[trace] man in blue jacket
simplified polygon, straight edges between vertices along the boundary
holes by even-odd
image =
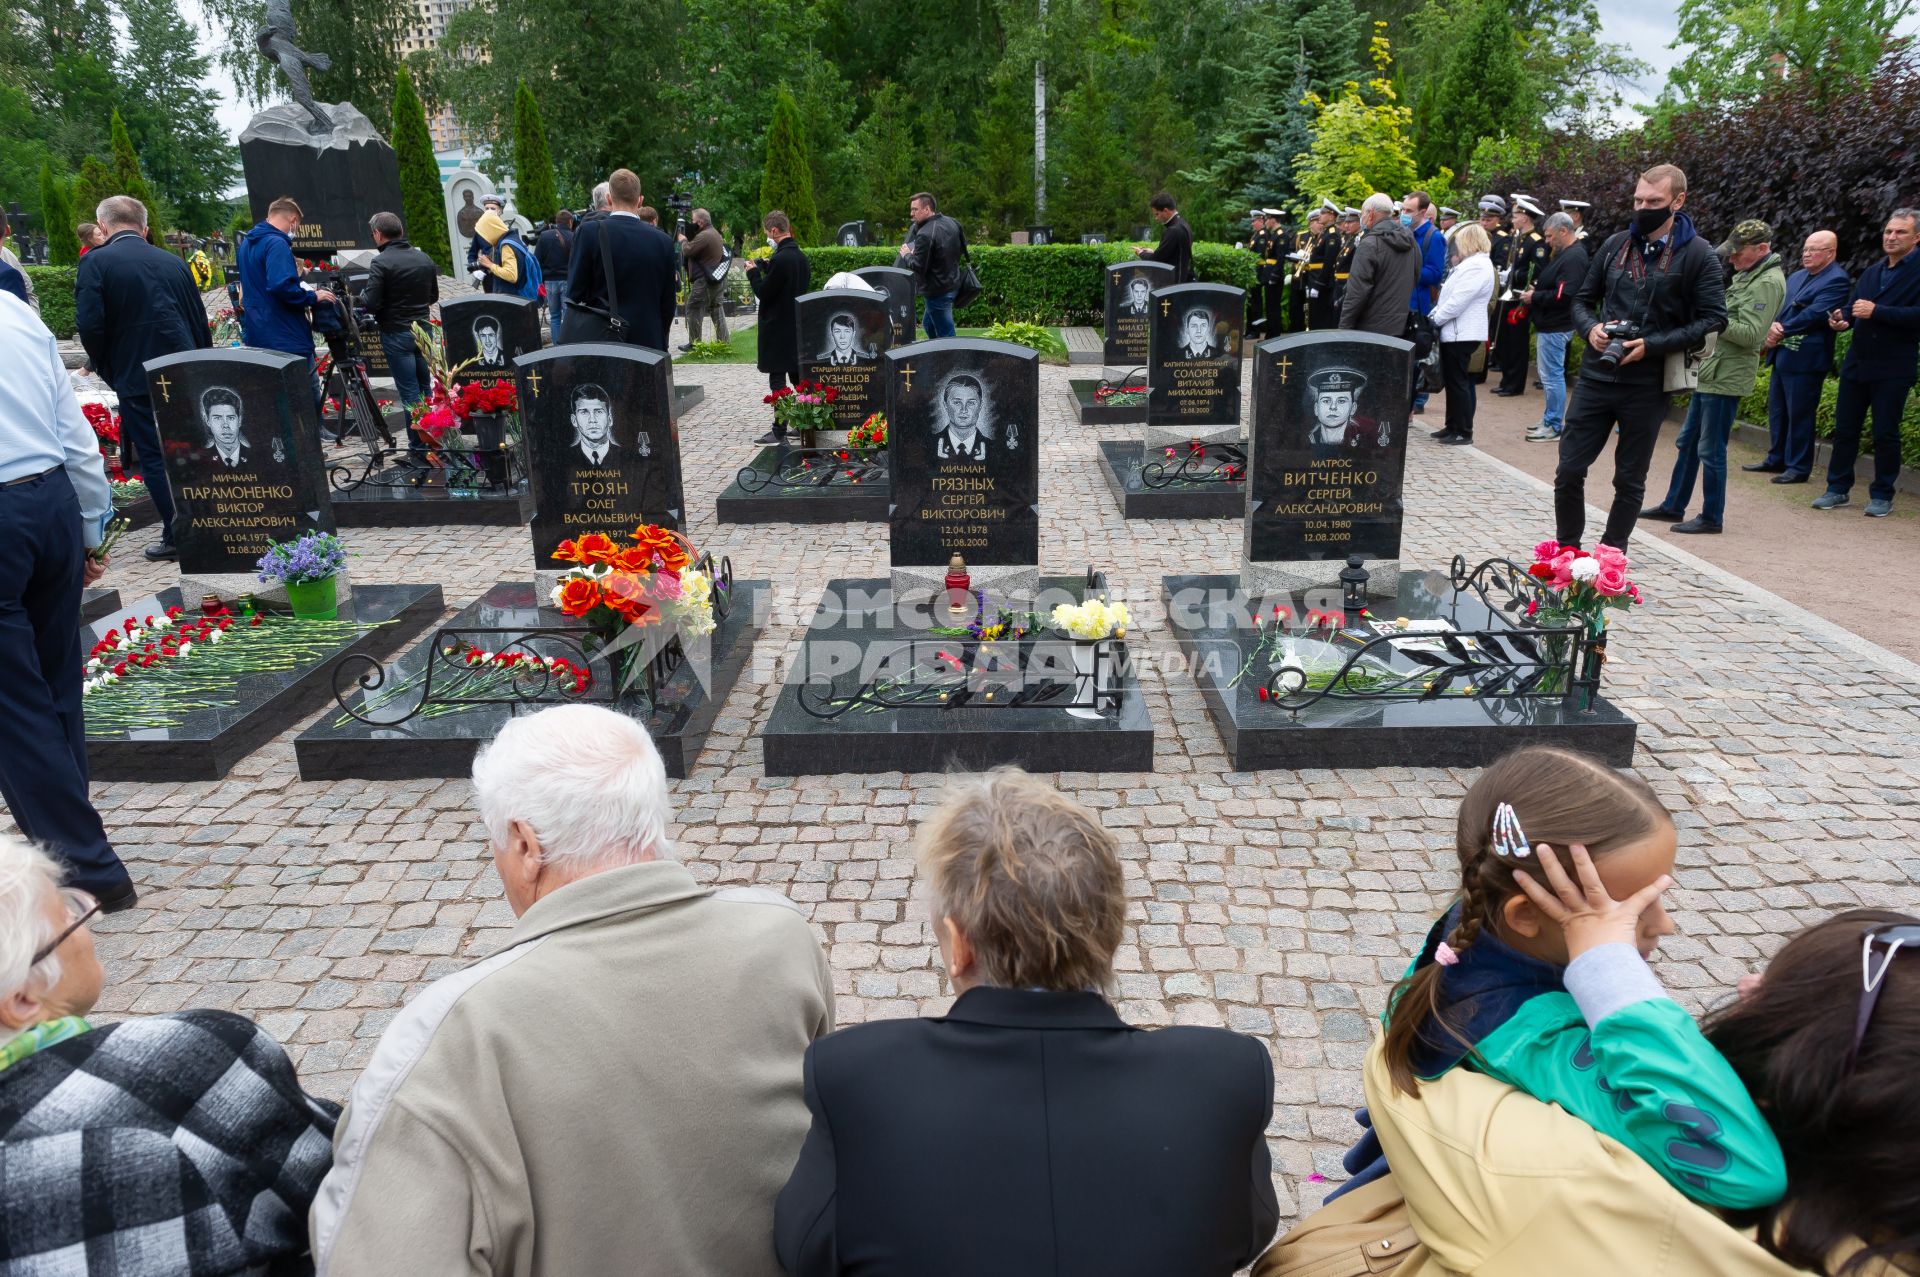
[[[1770,329],[1765,348],[1772,365],[1768,409],[1771,442],[1764,461],[1741,467],[1749,472],[1774,474],[1773,484],[1807,483],[1814,460],[1815,420],[1823,383],[1833,361],[1835,335],[1828,322],[1831,313],[1845,304],[1852,280],[1837,262],[1837,235],[1823,229],[1809,235],[1803,244],[1802,267],[1789,278],[1783,308]]]
[[[1421,256],[1421,268],[1412,292],[1410,310],[1421,315],[1429,314],[1437,298],[1446,269],[1447,246],[1445,236],[1433,222],[1433,208],[1430,195],[1426,191],[1416,190],[1403,198],[1400,220],[1413,231],[1417,249]],[[1416,390],[1413,406],[1414,413],[1422,412],[1429,397],[1419,384],[1416,370]]]
[[[301,221],[302,211],[293,199],[281,196],[269,205],[266,218],[244,236],[235,253],[242,294],[242,335],[246,345],[285,352],[305,357],[311,371],[317,365],[309,311],[317,304],[332,306],[336,298],[329,290],[313,288],[301,281],[291,242],[291,234]],[[315,393],[317,404],[322,393],[316,380]]]
[[[1864,514],[1875,518],[1891,515],[1895,484],[1901,465],[1900,421],[1908,395],[1920,371],[1920,255],[1913,252],[1920,237],[1920,210],[1900,207],[1890,215],[1882,231],[1886,258],[1866,268],[1853,286],[1851,303],[1829,319],[1832,330],[1854,332],[1841,374],[1826,492],[1812,502],[1815,509],[1829,510],[1848,503],[1862,431],[1869,408],[1872,412],[1875,472]]]

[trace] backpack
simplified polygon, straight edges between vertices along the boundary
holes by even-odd
[[[510,231],[501,237],[500,245],[511,245],[521,263],[520,278],[518,282],[507,287],[511,295],[537,300],[542,296],[543,274],[537,258],[527,247],[516,231]]]

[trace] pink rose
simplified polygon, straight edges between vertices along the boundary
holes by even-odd
[[[1559,553],[1561,546],[1555,541],[1551,539],[1538,543],[1533,550],[1535,562],[1549,562]]]
[[[1550,584],[1556,589],[1563,589],[1572,582],[1571,565],[1578,556],[1576,551],[1565,548],[1547,563],[1553,574]]]
[[[1602,544],[1595,547],[1593,557],[1604,567],[1618,567],[1624,571],[1630,562],[1623,551],[1611,546]]]
[[[1610,597],[1624,596],[1630,587],[1625,569],[1617,565],[1609,564],[1604,566],[1592,582],[1592,586],[1597,593]]]

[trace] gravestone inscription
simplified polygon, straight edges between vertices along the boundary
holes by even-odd
[[[1197,283],[1159,289],[1151,294],[1151,339],[1148,366],[1149,396],[1146,443],[1150,449],[1171,441],[1237,439],[1240,432],[1241,340],[1244,329],[1245,291],[1224,285]]]
[[[515,360],[522,426],[535,506],[531,527],[535,567],[544,571],[562,568],[551,556],[560,543],[592,532],[623,537],[645,522],[683,531],[685,518],[677,426],[672,417],[673,388],[670,362],[664,354],[643,348],[605,343],[584,343],[544,349]]]
[[[891,345],[898,346],[914,341],[916,324],[915,305],[916,292],[914,273],[901,268],[889,266],[874,266],[857,269],[851,273],[883,291],[887,296],[892,329]]]
[[[1249,492],[1244,541],[1246,584],[1286,589],[1334,586],[1349,554],[1361,554],[1376,586],[1391,595],[1398,579],[1402,535],[1404,462],[1412,394],[1411,344],[1403,340],[1361,332],[1295,334],[1265,342],[1256,349]]]
[[[272,545],[312,531],[335,531],[309,369],[299,356],[259,349],[226,347],[165,356],[147,363],[148,382],[177,512],[173,529],[183,574],[199,576],[254,572],[257,561]]]
[[[953,338],[930,341],[886,353],[892,496],[889,549],[896,578],[938,583],[955,553],[962,555],[977,585],[989,580],[1038,574],[1038,353],[1026,347],[981,339]]]
[[[502,379],[512,379],[515,359],[542,349],[542,307],[537,301],[504,295],[476,295],[446,301],[441,304],[443,342],[449,369],[471,361],[467,367],[453,374],[455,387],[476,381],[487,385]]]
[[[1104,363],[1110,367],[1137,368],[1146,366],[1149,355],[1151,320],[1151,293],[1157,288],[1172,284],[1174,277],[1174,268],[1164,262],[1130,261],[1109,265],[1105,269]]]
[[[885,400],[880,371],[882,354],[892,346],[892,324],[886,294],[852,289],[833,289],[805,294],[795,300],[802,378],[832,387],[838,396],[831,408],[836,426],[842,429],[852,429],[885,406]]]

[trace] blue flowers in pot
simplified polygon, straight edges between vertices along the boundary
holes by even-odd
[[[337,611],[337,574],[343,569],[346,556],[345,545],[333,533],[316,532],[305,534],[292,541],[276,543],[257,561],[258,579],[264,582],[279,582],[284,585],[292,611],[297,618],[325,620],[335,619]]]

